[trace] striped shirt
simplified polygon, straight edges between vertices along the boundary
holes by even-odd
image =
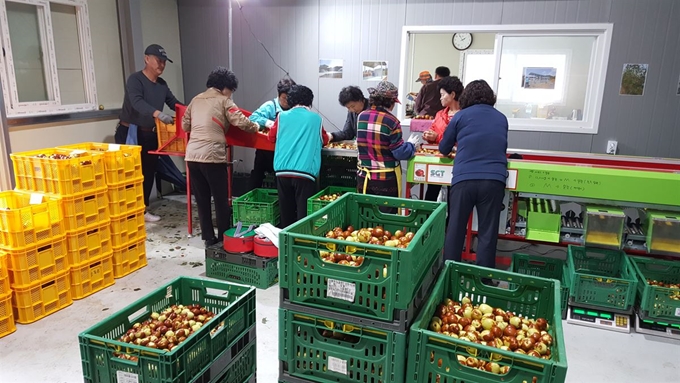
[[[400,122],[397,118],[384,108],[373,106],[359,114],[357,124],[357,137],[358,163],[360,168],[366,168],[370,170],[377,169],[393,168],[397,167],[400,163],[395,157],[392,151],[397,149],[404,144]],[[393,172],[378,173],[372,172],[370,179],[375,180],[387,180],[396,178],[396,174]],[[366,176],[365,172],[358,170],[357,174],[362,177]]]

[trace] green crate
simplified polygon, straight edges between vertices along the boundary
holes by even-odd
[[[79,334],[79,340],[84,379],[85,383],[117,383],[119,374],[130,374],[140,383],[189,383],[206,372],[225,350],[241,337],[245,336],[254,325],[256,302],[254,288],[235,284],[185,277],[179,277],[107,318],[107,319]],[[169,352],[121,342],[117,340],[136,322],[146,320],[152,312],[158,312],[174,304],[199,304],[217,313],[214,319],[173,350]],[[113,355],[119,353],[137,357],[138,361],[124,360]],[[214,334],[209,334],[222,322],[223,326]]]
[[[309,215],[321,209],[331,203],[330,201],[319,200],[320,196],[327,195],[338,193],[339,194],[351,193],[356,192],[356,184],[355,187],[346,187],[330,186],[323,189],[319,192],[313,196],[308,199],[307,204],[307,214]]]
[[[441,255],[444,239],[446,205],[438,203],[351,193],[347,193],[333,203],[284,229],[280,234],[280,284],[282,289],[286,289],[291,303],[304,305],[379,320],[394,321],[395,311],[407,309],[432,266]],[[403,249],[325,238],[325,234],[337,226],[345,226],[351,224],[356,228],[380,225],[392,232],[398,229],[415,231],[415,235],[408,249]],[[320,257],[320,252],[329,250],[365,257],[361,268],[325,263]],[[379,207],[393,207],[411,210],[409,216],[381,213]],[[329,283],[333,286],[334,297],[327,296]],[[318,220],[325,220],[320,226]]]
[[[279,359],[282,364],[281,371],[295,377],[316,382],[366,382],[403,383],[404,379],[407,344],[407,337],[405,333],[396,332],[361,326],[351,322],[341,322],[327,317],[311,315],[307,313],[283,309],[279,309]],[[356,339],[350,340],[323,336],[324,330],[340,336],[351,336]]]
[[[503,382],[508,383],[534,382],[539,383],[564,383],[567,371],[567,362],[560,311],[560,281],[485,268],[457,262],[447,261],[430,298],[412,326],[410,332],[408,363],[406,382],[421,382],[460,383],[464,382],[487,383]],[[474,344],[428,330],[429,324],[438,305],[447,298],[459,301],[465,296],[469,296],[473,304],[487,303],[493,307],[513,312],[517,315],[532,318],[545,318],[550,326],[548,332],[553,336],[552,356],[550,360],[541,359],[480,344]],[[470,356],[486,361],[494,361],[503,366],[507,365],[511,368],[507,374],[500,375],[482,371],[461,365],[457,360],[457,355]],[[516,286],[514,289],[505,289],[482,284],[482,278],[504,281]]]
[[[680,323],[680,300],[676,300],[671,298],[672,293],[680,294],[677,290],[673,290],[669,288],[654,286],[648,284],[647,279],[655,280],[666,283],[680,283],[680,261],[668,261],[650,258],[640,257],[629,257],[637,277],[638,294],[640,298],[640,309],[645,317],[651,320],[669,321],[676,323]]]
[[[530,198],[528,202],[528,210],[526,222],[526,239],[533,240],[556,243],[560,243],[561,219],[561,215],[559,208],[554,212],[550,200],[536,198]]]
[[[278,193],[276,189],[255,189],[233,200],[233,221],[235,226],[240,221],[245,225],[269,223],[273,225],[278,225],[280,218],[279,204],[278,197]]]
[[[222,373],[219,377],[211,381],[210,383],[256,383],[256,369],[257,363],[256,342],[251,342],[246,347]]]
[[[635,302],[637,279],[633,268],[625,253],[619,250],[610,250],[569,245],[567,258],[570,277],[570,296],[576,305],[580,303],[587,305],[624,311],[630,310]]]
[[[254,382],[256,365],[255,352],[257,342],[256,335],[256,326],[253,325],[248,332],[230,345],[211,365],[202,375],[195,377],[192,383],[220,383],[224,382],[235,383]]]
[[[252,286],[262,289],[266,289],[272,286],[278,282],[278,258],[272,258],[267,262],[265,268],[261,268],[238,264],[208,257],[206,257],[206,276],[212,278],[234,282]]]
[[[553,279],[560,281],[561,293],[561,307],[562,319],[566,319],[567,315],[569,295],[569,290],[568,273],[565,261],[559,259],[549,258],[541,256],[518,253],[514,253],[512,256],[510,271],[521,274]]]

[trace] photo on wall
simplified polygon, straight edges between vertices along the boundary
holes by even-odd
[[[620,89],[620,95],[632,95],[639,96],[643,95],[648,71],[648,64],[624,64],[622,74]]]
[[[387,80],[388,74],[388,61],[363,61],[362,66],[362,73],[364,81],[378,81]]]
[[[524,67],[522,77],[522,88],[529,89],[555,89],[556,72],[558,71],[553,67]]]
[[[341,79],[343,76],[343,59],[319,59],[319,78],[326,78]]]

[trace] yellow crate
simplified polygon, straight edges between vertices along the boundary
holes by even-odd
[[[0,250],[0,296],[3,296],[11,292],[10,287],[9,275],[8,273],[7,254]]]
[[[114,284],[113,262],[112,253],[110,252],[103,256],[93,260],[80,266],[72,267],[70,272],[71,294],[74,299],[81,299],[101,290]]]
[[[146,250],[145,246],[146,244],[146,239],[140,239],[135,241],[114,249],[113,250],[113,258],[114,278],[121,278],[147,265]]]
[[[86,227],[107,222],[108,222],[110,217],[109,212],[107,189],[100,189],[100,190],[83,193],[71,196],[62,196],[63,208],[63,214],[65,218],[65,225],[67,233],[74,232]]]
[[[11,154],[16,181],[17,189],[64,195],[72,195],[102,188],[106,186],[104,171],[104,157],[103,153],[81,151],[75,151],[68,149],[47,148],[38,150]],[[60,155],[64,159],[58,159]]]
[[[104,153],[104,167],[106,175],[106,183],[109,185],[115,185],[128,182],[131,180],[142,177],[141,166],[141,146],[133,145],[122,145],[103,143],[87,142],[77,144],[62,146],[58,147],[73,150],[83,150],[91,152]]]
[[[27,287],[13,288],[13,297],[12,302],[15,319],[17,323],[27,324],[32,323],[63,308],[72,304],[72,300],[69,279],[69,271],[67,270],[44,282],[42,281]]]
[[[112,244],[114,248],[124,246],[124,245],[139,239],[146,239],[145,223],[144,218],[144,207],[126,215],[111,218],[111,234]]]
[[[12,293],[11,291],[5,294],[0,295],[0,338],[12,333],[16,330],[13,313],[12,306]]]
[[[166,124],[155,118],[158,141],[158,145],[159,151],[168,152],[174,152],[185,153],[186,148],[183,136],[184,135],[181,127],[177,126],[176,117],[173,117],[173,124]]]
[[[9,273],[10,285],[13,290],[19,287],[24,288],[31,285],[45,281],[64,271],[68,270],[69,266],[67,255],[66,235],[61,236],[20,250],[12,250],[7,252],[7,266]]]
[[[72,233],[67,234],[68,261],[71,268],[78,266],[91,261],[104,255],[112,252],[111,234],[111,230],[109,222],[105,222],[92,226],[88,227]]]
[[[115,185],[110,185],[107,192],[109,204],[109,212],[112,217],[123,215],[141,208],[145,208],[143,190],[143,177],[123,184]]]
[[[65,233],[62,211],[61,202],[58,198],[43,194],[20,191],[5,191],[0,193],[0,247],[11,249],[23,248]],[[35,200],[31,201],[32,195]]]

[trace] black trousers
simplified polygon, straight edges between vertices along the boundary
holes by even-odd
[[[141,146],[141,159],[142,173],[144,178],[143,185],[145,206],[149,207],[149,201],[155,178],[158,161],[158,157],[159,156],[147,153],[150,151],[154,151],[158,149],[158,144],[157,133],[149,130],[143,130],[138,128],[137,136],[139,145]],[[118,124],[114,137],[116,144],[125,144],[129,128]]]
[[[317,186],[316,182],[306,178],[288,177],[276,177],[279,201],[280,217],[280,227],[284,228],[292,224],[301,219],[305,218],[307,214],[307,200],[317,192]]]
[[[396,179],[380,180],[373,180],[369,179],[366,189],[366,194],[391,197],[399,197],[399,191]],[[357,174],[357,193],[363,193],[365,178]],[[379,209],[382,213],[391,214],[398,214],[398,208],[380,207]]]
[[[427,188],[424,200],[436,202],[442,187],[442,185],[427,184]]]
[[[266,173],[274,173],[274,166],[273,168],[274,161],[274,152],[265,150],[257,149],[256,154],[254,162],[254,167],[251,172],[250,183],[250,190],[262,187],[263,181],[265,179]]]
[[[214,199],[218,233],[217,238],[221,240],[224,232],[231,227],[230,216],[230,210],[228,202],[228,181],[227,164],[223,163],[209,163],[187,162],[190,174],[190,179],[192,192],[196,200],[201,231],[201,236],[203,240],[209,240],[215,238],[215,234],[212,217],[212,208],[211,197]]]
[[[494,180],[469,180],[456,183],[450,188],[448,204],[449,208],[449,217],[444,250],[444,258],[448,260],[461,261],[468,221],[474,207],[477,207],[478,223],[478,245],[476,255],[477,265],[491,268],[495,268],[495,263],[498,235],[499,220],[505,191],[505,183]]]

